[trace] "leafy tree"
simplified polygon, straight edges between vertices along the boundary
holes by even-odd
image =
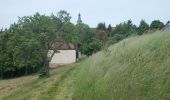
[[[78,37],[75,31],[75,27],[74,24],[70,23],[67,23],[63,25],[63,28],[61,32],[60,33],[61,41],[65,42],[66,43],[72,43],[76,44],[78,41]]]
[[[102,30],[97,30],[95,33],[95,37],[99,40],[104,44],[105,44],[108,38],[108,33],[106,31]]]
[[[131,20],[126,21],[128,22],[121,23],[118,25],[116,25],[116,29],[115,30],[112,34],[113,37],[115,34],[121,34],[125,36],[125,37],[129,37],[128,36],[133,34],[137,34],[137,29],[136,25],[133,24]]]
[[[6,47],[8,46],[6,46],[7,40],[8,39],[6,34],[2,31],[0,33],[0,71],[1,75],[0,73],[2,79],[3,77],[3,75],[5,71],[4,72],[5,68],[4,70],[5,65],[6,61],[5,63],[5,59],[7,59],[6,49],[7,51]]]
[[[59,20],[62,21],[62,23],[70,23],[71,18],[70,14],[66,11],[64,10],[62,10],[57,13],[57,18],[61,19]]]
[[[97,27],[97,30],[106,30],[106,26],[105,23],[99,23]]]
[[[22,67],[25,68],[25,75],[29,74],[28,73],[27,69],[28,70],[30,68],[34,68],[39,65],[42,61],[42,53],[41,55],[42,51],[41,46],[40,46],[38,41],[35,41],[37,40],[33,37],[27,38],[29,37],[22,37],[20,38],[20,42],[21,43],[17,42],[17,45],[14,46],[13,44],[14,47],[10,48],[12,49],[16,52],[13,53],[13,58],[14,66],[16,66],[22,68]]]
[[[43,33],[40,34],[42,34],[41,37],[42,43],[44,48],[45,64],[44,66],[46,66],[45,69],[45,75],[48,76],[49,76],[49,63],[56,52],[59,52],[54,48],[52,48],[54,44],[58,41],[60,41],[56,39],[59,39],[66,42],[66,43],[71,42],[76,42],[76,38],[73,32],[74,32],[74,25],[70,23],[71,16],[70,15],[70,14],[65,11],[61,10],[63,11],[58,12],[57,17],[55,17],[53,16],[54,21],[49,19],[49,23],[51,24],[46,25],[49,27],[46,27],[47,29],[51,26],[50,30]],[[48,54],[48,50],[53,50],[53,52],[49,58]],[[59,37],[59,38],[57,37],[58,35]]]
[[[161,29],[165,27],[164,23],[158,20],[154,20],[154,22],[153,20],[150,26],[150,29],[153,29],[151,30],[156,29]]]
[[[106,28],[105,23],[99,23],[96,29],[97,29],[95,33],[95,37],[98,39],[104,44],[106,43],[108,36],[108,30]]]
[[[121,34],[114,34],[114,36],[110,37],[109,40],[109,44],[113,44],[118,42],[125,38],[125,36]]]
[[[26,68],[25,69],[26,75],[27,73],[27,69],[35,68],[36,67],[42,63],[42,59],[41,52],[42,51],[39,43],[36,39],[36,38],[31,35],[25,35],[25,33],[21,34],[18,29],[15,29],[18,27],[12,28],[16,31],[11,30],[13,29],[8,29],[13,31],[12,33],[8,33],[7,31],[2,34],[1,33],[0,40],[2,41],[0,45],[1,50],[0,51],[1,59],[0,59],[2,74],[1,72],[1,77],[14,77],[22,74],[22,69]],[[16,32],[18,33],[15,33]]]
[[[138,28],[138,35],[141,35],[149,30],[149,25],[143,20],[142,19]]]
[[[102,44],[99,40],[95,40],[89,43],[84,44],[82,48],[82,53],[88,55],[88,56],[92,55],[92,54],[97,52],[97,51],[101,50],[102,46]]]
[[[49,76],[49,64],[50,60],[54,54],[49,57],[48,57],[47,53],[48,55],[48,50],[52,49],[52,46],[55,41],[56,41],[57,33],[60,27],[56,26],[61,24],[57,24],[61,22],[58,21],[57,23],[54,19],[53,21],[54,18],[52,18],[49,16],[41,15],[38,13],[34,14],[36,15],[30,16],[26,16],[19,19],[18,23],[22,28],[21,33],[23,30],[24,34],[29,35],[30,35],[32,32],[40,44],[42,48],[43,51],[42,52],[43,59],[44,63],[45,75],[48,76]],[[54,50],[55,52],[54,53],[57,51],[55,50]],[[22,49],[25,50],[26,50],[26,49]],[[26,46],[24,47],[26,48]]]
[[[136,25],[133,24],[131,20],[127,20],[129,21],[121,23],[117,25],[116,24],[115,30],[112,32],[111,33],[110,38],[109,36],[108,43],[111,44],[116,43],[121,40],[131,35],[139,33],[138,32]]]
[[[137,26],[133,24],[134,23],[130,20],[128,20],[127,24],[128,30],[126,34],[126,36],[131,36],[129,35],[137,34]]]
[[[44,62],[43,67],[44,65],[44,74],[45,76],[49,76],[49,63],[51,60],[53,56],[57,51],[53,46],[56,42],[60,41],[68,43],[70,42],[75,43],[78,41],[77,36],[75,30],[75,26],[71,23],[70,22],[71,17],[70,14],[63,10],[59,12],[58,13],[56,17],[53,13],[51,16],[41,15],[38,13],[32,16],[28,16],[20,17],[17,23],[11,24],[10,28],[9,29],[5,29],[5,32],[0,31],[0,47],[1,51],[0,52],[0,56],[2,56],[0,59],[0,65],[4,67],[0,67],[0,72],[6,73],[9,75],[13,72],[21,70],[21,73],[25,68],[25,74],[27,74],[27,69],[32,68],[39,65],[43,62]],[[48,54],[49,50],[53,50],[54,52],[49,56]],[[4,32],[8,33],[8,35],[4,33]],[[2,69],[5,67],[5,70]]]
[[[112,27],[109,23],[107,30],[110,32],[112,31]]]
[[[88,56],[92,55],[92,54],[97,52],[97,51],[101,50],[102,46],[102,44],[100,40],[98,39],[97,38],[95,35],[96,30],[90,29],[91,28],[87,25],[82,23],[83,24],[77,24],[76,27],[76,32],[78,36],[78,43],[80,46],[81,53],[86,55]]]
[[[77,24],[75,27],[75,33],[77,34],[78,40],[78,44],[81,45],[85,44],[85,43],[93,41],[94,35],[92,32],[92,31],[88,25],[81,23],[83,24]]]
[[[108,32],[108,36],[110,36],[112,31],[112,27],[109,23],[107,30]]]
[[[88,25],[81,23],[82,24],[77,24],[76,26],[76,30],[75,28],[78,39],[78,43],[77,43],[80,49],[82,54],[89,55],[93,53],[90,53],[95,51],[93,51],[94,49],[89,48],[85,48],[89,45],[92,45],[90,43],[94,41],[94,34]]]

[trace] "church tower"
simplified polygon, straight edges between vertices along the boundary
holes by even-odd
[[[81,24],[82,22],[80,13],[79,12],[78,17],[77,24]]]

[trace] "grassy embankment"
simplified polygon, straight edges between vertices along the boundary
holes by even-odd
[[[19,78],[10,80],[0,80],[0,99],[9,100],[23,100],[27,99],[34,100],[67,100],[71,99],[78,100],[170,100],[170,30],[166,30],[164,31],[160,31],[150,34],[139,36],[131,37],[120,42],[110,47],[110,52],[102,51],[78,63],[70,65],[56,69],[51,71],[51,77],[46,79],[40,79],[36,76],[32,76]]]

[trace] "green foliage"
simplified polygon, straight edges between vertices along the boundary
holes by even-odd
[[[107,30],[110,32],[112,31],[112,27],[109,23]]]
[[[31,67],[35,67],[39,65],[42,61],[42,50],[40,45],[36,39],[34,38],[29,38],[21,37],[21,39],[18,35],[18,37],[20,40],[16,42],[20,44],[16,44],[10,43],[11,44],[9,45],[13,47],[10,47],[14,52],[13,53],[13,58],[14,66],[17,66],[19,68],[26,67],[24,68]]]
[[[117,25],[116,26],[115,30],[112,32],[111,33],[108,40],[109,40],[109,44],[111,44],[116,43],[125,38],[134,34],[137,34],[138,32],[136,25],[133,24],[131,20],[126,21],[128,22],[121,23]]]
[[[154,20],[154,22],[153,20],[150,26],[150,29],[154,30],[157,29],[161,29],[165,27],[164,23],[158,20]]]
[[[142,19],[138,28],[138,35],[141,35],[149,30],[149,25],[143,20]]]
[[[85,24],[77,24],[75,27],[75,31],[78,37],[78,44],[82,45],[86,43],[87,42],[93,41],[92,40],[94,36],[94,35],[91,30],[89,26]]]
[[[105,23],[99,23],[97,27],[97,30],[106,30],[106,26]]]
[[[74,24],[70,23],[67,23],[63,25],[63,29],[60,33],[59,35],[60,35],[62,41],[66,42],[67,43],[77,43],[78,41],[78,37],[75,31],[75,27]]]
[[[105,44],[108,39],[108,37],[110,34],[110,33],[112,29],[110,24],[107,30],[105,23],[99,23],[97,27],[95,33],[94,31],[95,35],[95,38],[99,40],[104,44]]]
[[[93,42],[83,44],[82,48],[81,49],[82,53],[87,55],[88,56],[89,56],[95,53],[100,50],[101,50],[102,44],[100,41],[96,40],[92,41]]]
[[[1,71],[1,77],[13,77],[21,75],[23,73],[25,73],[25,71],[19,71],[26,68],[26,75],[28,70],[29,72],[29,69],[35,69],[35,67],[38,67],[42,62],[42,49],[40,44],[36,39],[35,37],[31,36],[23,35],[16,33],[9,33],[5,32],[0,35],[0,46],[1,50],[0,55],[1,56],[0,61],[1,68],[0,73]]]
[[[57,41],[69,42],[76,43],[77,41],[77,37],[75,31],[75,26],[71,23],[70,22],[71,17],[70,16],[66,11],[60,11],[56,16],[52,14],[51,16],[41,15],[38,13],[32,16],[28,16],[20,17],[19,18],[17,23],[11,24],[10,28],[5,30],[5,32],[1,31],[0,36],[0,41],[2,41],[0,45],[1,53],[0,52],[1,60],[0,58],[1,69],[0,67],[1,76],[10,76],[8,77],[14,76],[18,76],[18,74],[14,74],[19,72],[20,71],[19,75],[23,73],[27,74],[27,70],[30,69],[34,68],[43,64],[45,68],[46,72],[49,68],[50,57],[47,57],[48,50],[53,48],[52,47],[53,43]],[[56,51],[58,50],[53,50]]]
[[[77,24],[76,27],[76,33],[78,37],[78,44],[80,48],[82,54],[88,55],[89,56],[93,54],[94,53],[95,53],[100,50],[101,46],[100,48],[99,40],[98,42],[95,38],[94,40],[94,34],[91,29],[90,29],[88,25],[84,24]]]
[[[57,13],[57,17],[61,20],[62,23],[69,23],[71,19],[71,18],[70,14],[66,11],[64,10],[62,10]]]
[[[128,22],[120,23],[122,24],[117,25],[115,30],[112,35],[117,34],[121,34],[125,36],[126,37],[127,37],[133,34],[137,34],[137,28],[135,24],[134,26],[131,20],[128,20]]]
[[[111,36],[112,31],[112,27],[109,23],[107,30],[108,32],[108,36]]]
[[[110,45],[118,42],[124,39],[126,37],[124,35],[120,34],[115,34],[114,36],[110,37],[109,43]]]
[[[103,30],[97,30],[95,33],[95,38],[99,40],[103,43],[105,44],[108,38],[108,34],[107,31]]]

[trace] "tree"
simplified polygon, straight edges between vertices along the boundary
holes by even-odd
[[[97,30],[106,30],[106,26],[105,23],[99,23],[97,27]]]
[[[58,41],[60,41],[56,39],[60,39],[64,41],[68,42],[68,40],[74,41],[72,34],[67,36],[68,35],[62,35],[66,33],[68,33],[69,34],[67,30],[68,28],[68,30],[72,30],[74,26],[70,23],[71,16],[70,15],[70,14],[63,10],[62,10],[58,12],[57,17],[55,17],[53,16],[54,21],[52,20],[50,21],[49,19],[50,24],[48,24],[47,30],[49,26],[51,26],[51,30],[43,33],[41,33],[41,38],[44,49],[44,53],[45,59],[44,58],[45,64],[44,63],[45,69],[45,76],[49,77],[49,63],[56,52],[59,52],[54,48],[52,48],[54,44]],[[50,57],[48,55],[49,50],[53,50],[53,51]],[[58,38],[57,36],[62,36]],[[44,24],[46,24],[45,22]]]
[[[121,34],[114,34],[114,36],[110,37],[109,40],[109,44],[113,44],[118,42],[125,38],[125,36]]]
[[[158,20],[154,20],[154,22],[153,20],[150,26],[150,29],[153,29],[151,30],[156,29],[161,29],[165,27],[164,23]]]
[[[94,36],[94,35],[91,30],[89,26],[85,24],[81,23],[82,24],[77,24],[75,27],[75,32],[78,38],[78,44],[82,45],[87,42],[92,40]]]
[[[138,35],[141,35],[149,30],[149,25],[143,20],[142,19],[138,28]]]
[[[42,50],[40,44],[37,42],[35,37],[23,37],[23,35],[20,39],[20,43],[19,44],[14,46],[13,49],[15,52],[13,54],[13,59],[14,59],[13,61],[15,66],[22,68],[22,67],[25,68],[25,74],[27,77],[28,71],[28,69],[33,68],[34,68],[42,62],[42,54],[41,56]],[[17,37],[19,37],[18,35]]]
[[[94,34],[88,25],[81,23],[82,24],[77,24],[75,30],[76,33],[78,38],[78,42],[77,43],[80,49],[83,54],[87,55],[92,54],[88,52],[90,52],[89,48],[84,48],[88,46],[86,45],[88,45],[92,42],[94,41]],[[93,52],[92,50],[91,52]]]
[[[62,21],[62,23],[70,23],[71,16],[70,15],[67,11],[63,10],[59,11],[57,14],[57,18],[61,19],[59,20]]]
[[[116,26],[115,30],[112,34],[113,37],[115,34],[121,34],[125,36],[123,37],[127,37],[133,34],[137,34],[137,29],[136,25],[133,24],[131,20],[126,21],[128,22],[124,22],[117,25]]]
[[[137,34],[137,26],[133,24],[134,23],[130,20],[127,21],[127,26],[128,30],[126,34],[126,36],[131,36],[129,35]]]
[[[108,33],[106,31],[102,30],[97,30],[95,33],[95,37],[99,40],[104,44],[105,44],[108,38]]]
[[[0,74],[1,78],[3,78],[4,68],[4,63],[6,62],[4,62],[7,57],[6,54],[6,46],[7,38],[4,32],[1,31],[0,34]]]
[[[98,39],[104,44],[106,43],[108,36],[108,30],[106,28],[105,23],[99,23],[96,29],[97,29],[95,33],[95,37]]]
[[[127,20],[129,21],[121,23],[117,25],[116,24],[115,30],[112,32],[111,32],[110,36],[108,40],[109,40],[108,43],[111,44],[116,43],[121,40],[125,38],[134,34],[137,34],[138,33],[136,25],[133,24],[131,20]]]
[[[27,35],[34,34],[35,38],[37,39],[40,44],[42,48],[42,55],[44,63],[44,67],[45,71],[44,74],[45,76],[49,76],[49,63],[51,59],[55,52],[57,52],[57,50],[54,50],[54,52],[49,58],[48,55],[48,50],[51,50],[52,48],[53,43],[56,42],[57,38],[57,35],[61,27],[60,26],[61,21],[57,20],[59,21],[53,20],[56,19],[50,16],[41,15],[38,13],[34,14],[36,15],[31,16],[27,16],[20,18],[18,22],[20,28],[21,26],[22,28],[23,29],[19,31],[23,32],[22,31]],[[23,51],[25,50],[26,46],[24,48],[23,46]],[[29,58],[24,58],[27,59]]]
[[[78,37],[75,31],[75,27],[74,24],[70,23],[65,23],[63,26],[63,28],[61,32],[60,33],[61,41],[65,42],[66,43],[71,43],[76,44],[78,41]]]
[[[70,14],[63,10],[59,12],[58,13],[56,17],[53,13],[51,16],[41,15],[38,13],[34,14],[33,16],[29,16],[19,17],[18,22],[11,25],[9,29],[5,29],[5,31],[6,32],[0,31],[0,54],[1,58],[0,59],[0,72],[2,72],[6,74],[5,76],[12,76],[13,72],[16,76],[15,72],[20,73],[21,71],[21,74],[25,68],[25,73],[27,76],[27,69],[32,68],[36,66],[38,66],[43,63],[44,74],[45,76],[49,76],[49,63],[56,52],[58,52],[53,46],[56,42],[61,41],[66,43],[73,42],[71,43],[76,43],[78,39],[77,40],[77,36],[75,32],[75,26],[71,23],[70,22],[71,17]],[[50,49],[51,50],[53,51],[51,55],[48,55]],[[5,67],[5,70],[2,69]],[[5,74],[1,75],[2,76]]]
[[[112,27],[109,23],[107,30],[108,32],[108,36],[110,36],[112,31]]]
[[[46,27],[43,27],[43,31],[40,32],[38,36],[41,44],[42,44],[43,49],[44,65],[45,72],[43,73],[47,78],[49,75],[49,64],[52,59],[52,58],[54,55],[54,54],[58,52],[54,47],[53,49],[53,45],[59,40],[56,39],[60,39],[58,37],[61,32],[63,28],[63,25],[64,21],[68,22],[68,19],[64,17],[61,15],[59,16],[63,19],[59,19],[58,21],[54,20],[54,22],[50,17],[44,16],[43,20],[42,18],[42,22],[43,22],[45,23],[41,23]],[[51,55],[48,55],[49,51],[50,50],[52,50],[53,51]],[[52,19],[57,19],[57,17],[56,17]]]
[[[102,46],[102,43],[98,40],[93,40],[93,41],[89,43],[85,43],[82,48],[82,53],[87,55],[88,56],[89,56],[95,53],[100,50],[101,50]]]

